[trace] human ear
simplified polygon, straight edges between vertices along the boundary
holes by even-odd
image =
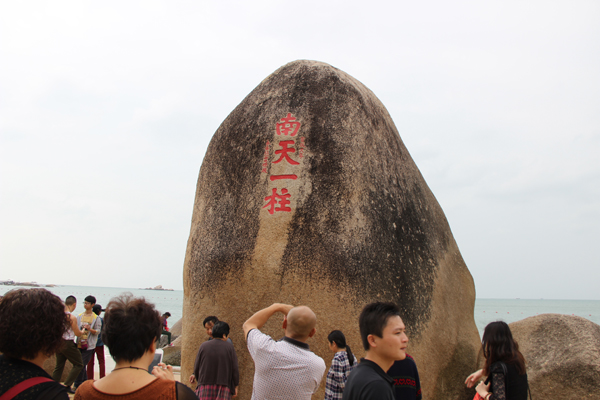
[[[371,334],[370,334],[367,336],[367,340],[369,344],[370,349],[372,347],[377,347],[377,345],[375,339],[375,335]]]
[[[308,336],[309,338],[314,336],[316,333],[316,328],[313,328],[309,334]]]

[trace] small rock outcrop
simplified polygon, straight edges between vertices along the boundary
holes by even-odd
[[[375,301],[393,301],[400,306],[410,339],[409,350],[419,367],[425,399],[460,399],[469,396],[462,381],[475,367],[479,339],[473,316],[475,291],[472,278],[462,258],[442,210],[411,157],[385,107],[371,91],[353,77],[327,64],[311,61],[297,61],[285,65],[264,80],[227,117],[212,138],[200,170],[184,268],[182,376],[190,375],[197,349],[206,336],[201,321],[209,314],[229,323],[241,370],[240,399],[250,398],[254,368],[240,327],[251,314],[275,302],[310,306],[318,316],[317,335],[308,341],[311,349],[329,363],[332,357],[325,338],[331,330],[341,329],[358,356],[362,355],[357,318],[365,304]],[[262,331],[278,339],[282,336],[281,318],[273,318]],[[324,381],[314,398],[323,396]]]
[[[168,365],[181,366],[181,348],[179,344],[173,344],[175,345],[163,348],[163,362]]]
[[[600,326],[582,317],[557,314],[543,314],[509,324],[514,338],[518,343],[520,350],[525,357],[530,388],[534,399],[566,400],[587,399],[600,400]]]
[[[174,336],[179,336],[182,334],[183,320],[181,319],[179,319],[170,329],[171,334]]]

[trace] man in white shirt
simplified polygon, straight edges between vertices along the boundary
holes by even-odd
[[[316,333],[316,316],[312,310],[305,306],[295,307],[291,305],[277,303],[257,312],[246,321],[243,326],[248,348],[255,364],[255,371],[252,396],[253,400],[263,399],[274,400],[272,399],[309,400],[314,392],[318,389],[325,370],[325,361],[311,351],[306,341]],[[260,331],[269,318],[278,312],[284,314],[283,327],[285,335],[280,341],[275,341],[269,336]]]
[[[67,360],[71,362],[72,366],[71,370],[64,383],[69,393],[74,394],[75,392],[71,387],[83,367],[82,356],[75,343],[75,337],[80,337],[82,333],[79,328],[77,323],[77,319],[72,313],[76,307],[76,298],[70,294],[65,300],[65,313],[69,315],[70,327],[63,335],[63,346],[56,355],[56,364],[52,376],[55,381],[60,382],[63,372],[65,364]]]

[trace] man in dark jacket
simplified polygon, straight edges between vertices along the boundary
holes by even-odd
[[[363,309],[359,318],[359,324],[361,337],[366,354],[357,367],[353,369],[348,378],[343,394],[343,400],[394,400],[393,379],[386,373],[396,360],[401,360],[405,358],[408,339],[405,332],[405,327],[400,316],[398,307],[394,304],[377,302],[369,304]]]

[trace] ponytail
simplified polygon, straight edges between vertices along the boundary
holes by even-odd
[[[355,358],[353,354],[349,345],[346,345],[346,349],[347,355],[349,361],[349,365],[352,366],[353,366],[354,362],[354,358]]]
[[[354,356],[351,350],[349,345],[346,344],[346,339],[343,333],[338,330],[333,330],[328,336],[328,341],[331,343],[335,342],[335,343],[339,349],[346,349],[347,354],[350,366],[354,365]]]

